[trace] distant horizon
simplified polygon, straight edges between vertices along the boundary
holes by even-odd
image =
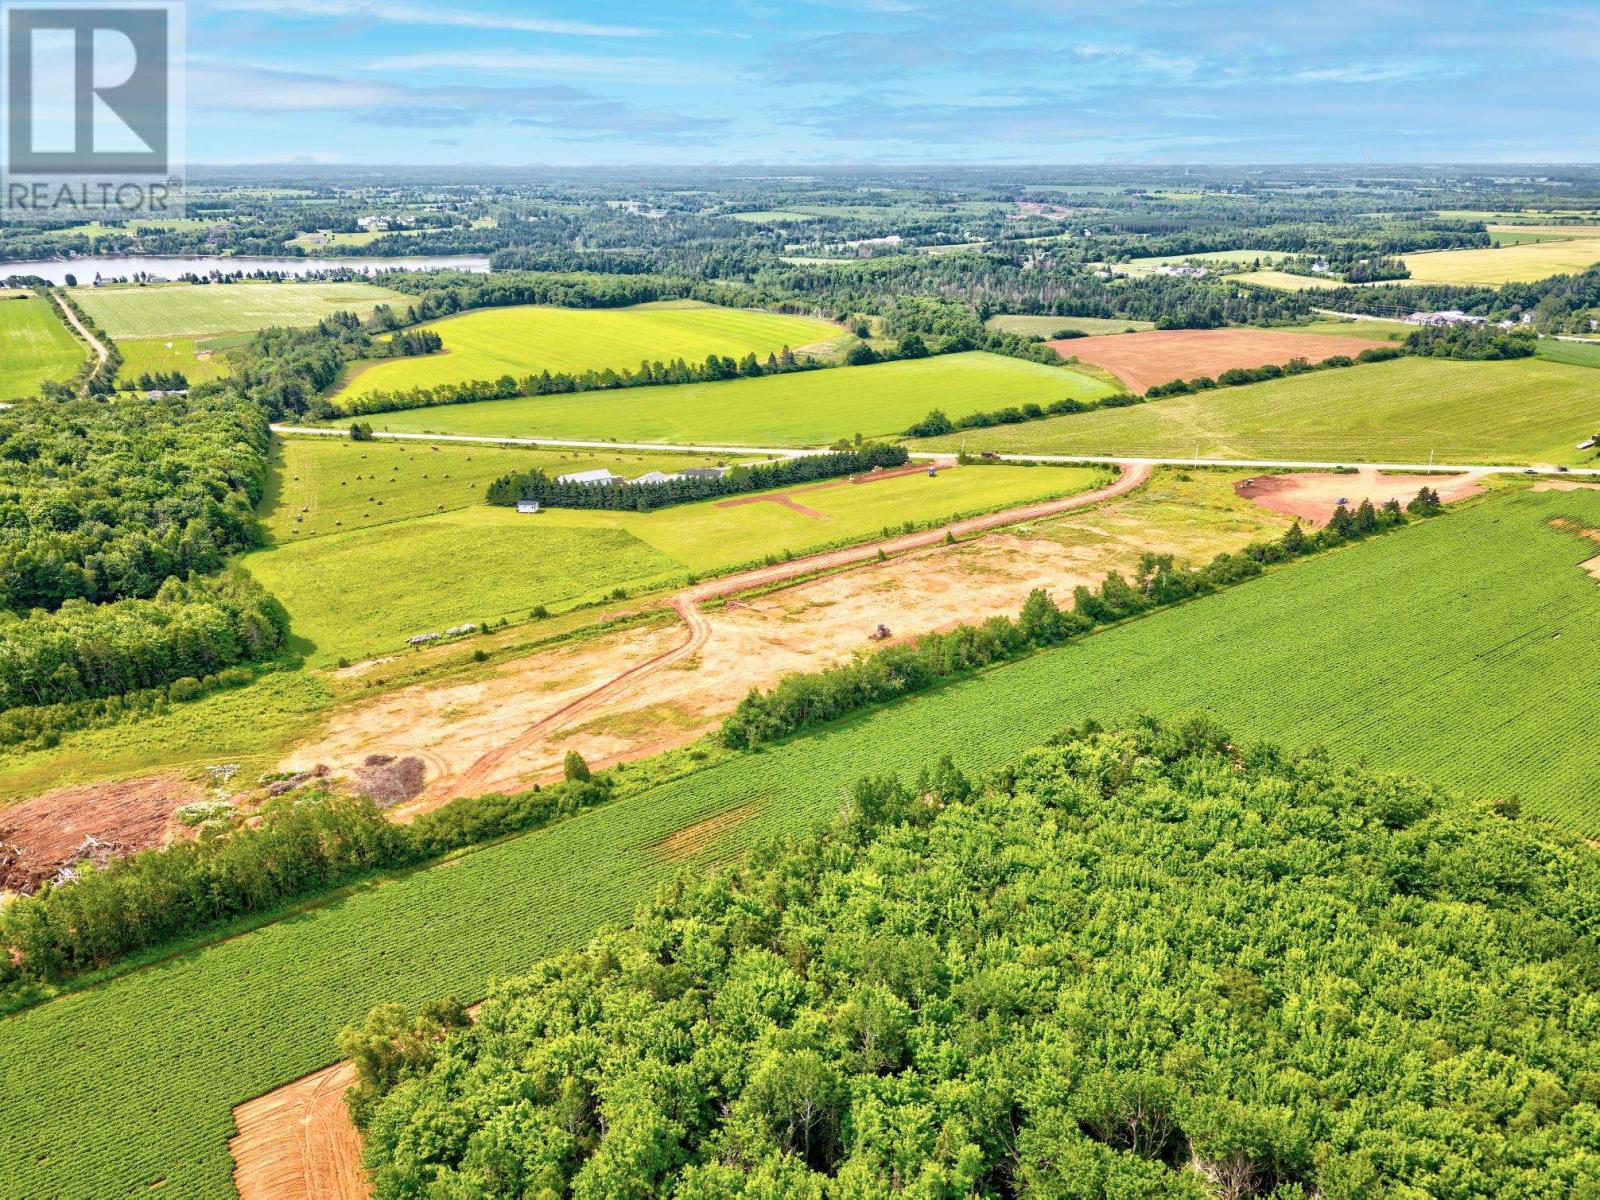
[[[1264,0],[1132,0],[1113,8],[1066,0],[998,0],[977,10],[955,0],[694,1],[665,7],[634,0],[465,0],[189,0],[187,28],[190,162],[223,165],[626,165],[843,163],[1041,165],[1584,163],[1600,159],[1592,115],[1600,102],[1600,12],[1535,0],[1511,8],[1489,0],[1357,0],[1286,7]]]

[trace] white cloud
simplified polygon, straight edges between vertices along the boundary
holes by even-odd
[[[726,73],[702,66],[663,59],[633,56],[579,55],[468,50],[462,51],[426,52],[385,56],[351,63],[352,69],[371,72],[394,71],[456,70],[539,76],[553,76],[600,81],[670,84],[696,84],[726,80]]]
[[[633,25],[605,25],[531,16],[496,14],[414,3],[386,3],[375,0],[216,0],[215,7],[221,11],[251,12],[328,19],[358,18],[395,24],[449,26],[559,35],[602,37],[647,37],[656,35],[657,30]]]

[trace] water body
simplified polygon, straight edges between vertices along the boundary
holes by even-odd
[[[352,270],[370,274],[388,270],[419,270],[454,269],[478,272],[489,271],[488,256],[347,257],[325,258],[222,256],[89,256],[67,260],[52,260],[0,263],[0,279],[13,275],[38,276],[61,286],[69,273],[81,284],[90,284],[98,274],[104,280],[130,279],[139,276],[171,281],[191,274],[205,276],[214,273],[226,275],[251,274],[264,271],[299,276],[337,270]]]

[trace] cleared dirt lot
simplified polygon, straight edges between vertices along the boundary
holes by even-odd
[[[1072,356],[1110,371],[1137,393],[1178,378],[1215,377],[1228,368],[1282,365],[1299,356],[1314,362],[1336,355],[1354,356],[1365,348],[1389,345],[1384,340],[1238,328],[1205,330],[1164,330],[1060,340],[1048,343],[1064,356]]]
[[[1481,472],[1447,476],[1389,474],[1365,467],[1354,474],[1311,472],[1260,476],[1237,483],[1236,493],[1276,512],[1296,517],[1316,525],[1325,525],[1341,502],[1353,509],[1365,499],[1380,507],[1393,498],[1405,506],[1424,487],[1435,489],[1446,504],[1484,491]]]
[[[88,856],[97,861],[165,843],[174,833],[173,811],[200,796],[196,785],[170,775],[136,780],[62,788],[0,811],[0,892],[32,892],[41,883],[54,877],[61,868]]]
[[[750,689],[770,686],[791,671],[812,671],[877,647],[868,635],[882,622],[897,639],[1017,612],[1030,589],[1042,586],[1067,603],[1074,585],[1098,583],[1112,568],[1131,572],[1143,552],[1170,553],[1200,561],[1289,524],[1233,497],[1231,476],[1194,480],[1173,471],[1151,490],[1118,496],[1089,509],[1024,524],[949,546],[935,530],[929,542],[882,563],[868,557],[847,570],[782,586],[782,578],[750,580],[745,586],[774,583],[779,589],[691,612],[698,621],[623,631],[522,656],[462,682],[419,684],[347,706],[333,714],[320,737],[297,748],[281,767],[300,771],[320,762],[349,773],[370,753],[414,754],[428,764],[426,790],[417,802],[392,810],[403,819],[458,794],[519,788],[555,776],[567,751],[576,750],[598,767],[682,746],[709,732]],[[725,585],[714,580],[679,600],[708,601],[699,591]]]

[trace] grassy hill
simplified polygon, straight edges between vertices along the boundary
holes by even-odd
[[[579,944],[605,922],[624,918],[657,886],[684,868],[723,859],[759,839],[806,828],[838,811],[853,780],[867,773],[911,769],[947,751],[969,772],[989,769],[1090,715],[1114,720],[1140,708],[1166,715],[1209,706],[1240,740],[1266,736],[1303,746],[1323,741],[1338,759],[1415,772],[1482,797],[1518,793],[1525,812],[1600,835],[1593,785],[1600,767],[1591,727],[1590,666],[1600,654],[1600,586],[1580,567],[1596,547],[1552,522],[1600,528],[1600,492],[1576,491],[1502,495],[1379,540],[1286,567],[1246,584],[708,770],[429,870],[368,887],[312,911],[9,1018],[0,1041],[0,1154],[19,1196],[128,1195],[160,1182],[183,1197],[231,1198],[230,1107],[333,1060],[333,1032],[380,1001],[481,996],[489,979],[527,970],[544,955]]]
[[[642,360],[702,362],[711,354],[740,359],[752,352],[762,359],[788,345],[792,349],[847,337],[839,327],[817,319],[678,301],[608,309],[581,309],[534,305],[480,309],[423,325],[442,336],[443,353],[355,365],[336,394],[345,400],[383,391],[401,391],[510,376],[517,378],[546,371],[577,374],[588,370],[637,369]]]
[[[1045,404],[1068,396],[1092,401],[1118,390],[1108,383],[1078,372],[980,352],[719,382],[483,402],[376,414],[364,419],[380,430],[481,435],[724,445],[818,445],[858,433],[868,437],[894,437],[938,407],[952,417],[1030,402]]]

